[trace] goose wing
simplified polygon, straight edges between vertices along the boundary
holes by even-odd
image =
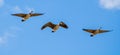
[[[60,22],[60,26],[67,29],[68,27],[64,22]]]
[[[55,26],[56,25],[51,22],[49,22],[47,23],[46,24],[42,26],[41,30],[42,30],[47,27],[49,27],[53,29]]]
[[[32,16],[30,17],[37,16],[44,15],[41,13],[34,13],[30,15]]]
[[[90,33],[96,32],[95,31],[97,30],[89,29],[84,29],[82,30]]]
[[[28,14],[19,13],[17,14],[11,14],[14,16],[22,17],[22,18],[26,16]]]
[[[100,32],[99,33],[110,32],[110,30],[100,30]]]

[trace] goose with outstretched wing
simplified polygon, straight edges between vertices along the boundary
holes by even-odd
[[[33,13],[33,11],[29,12],[31,13],[26,14],[22,13],[12,14],[13,16],[17,16],[22,18],[21,22],[22,20],[22,22],[25,21],[30,18],[30,17],[44,15],[41,13]]]
[[[67,29],[69,27],[63,22],[58,23],[60,24],[54,24],[51,22],[50,22],[46,23],[46,24],[42,26],[41,30],[46,29],[44,28],[49,27],[53,30],[51,31],[54,32],[60,28],[58,27],[62,27]]]
[[[90,36],[92,37],[97,34],[108,32],[110,32],[110,30],[101,30],[101,28],[97,29],[84,29],[82,30],[90,33],[92,34]]]

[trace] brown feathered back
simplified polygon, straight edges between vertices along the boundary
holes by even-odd
[[[51,22],[50,22],[46,23],[46,24],[42,26],[41,30],[42,30],[47,27],[49,27],[53,29],[56,25]]]

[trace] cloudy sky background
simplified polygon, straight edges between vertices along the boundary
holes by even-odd
[[[120,0],[75,0],[50,0],[52,1],[44,0],[25,0],[27,1],[21,0],[17,1],[11,0],[0,0],[0,9],[1,7],[0,14],[1,12],[0,19],[0,26],[1,24],[0,31],[0,55],[45,55],[120,55],[120,47],[119,49],[120,43],[119,44],[120,40],[119,34],[120,32],[120,26],[119,22],[120,18]],[[40,30],[41,26],[50,21],[57,24],[58,23],[61,21],[65,22],[69,27],[70,28],[66,29],[61,28],[54,33],[51,33],[51,29],[49,28],[44,29],[46,30]],[[24,22],[21,22],[21,18],[19,17],[11,16],[11,14],[16,13],[28,13],[32,10],[37,13],[44,13],[44,15],[43,16],[33,17],[30,19]],[[102,29],[113,30],[112,32],[105,33],[96,35],[94,38],[91,38],[89,33],[83,31],[82,28],[96,29],[100,27],[102,27]]]
[[[101,6],[102,6],[107,9],[120,9],[120,0],[100,0],[100,2]]]

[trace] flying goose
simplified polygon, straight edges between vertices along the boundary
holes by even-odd
[[[54,24],[51,22],[49,22],[42,26],[41,30],[46,29],[44,28],[49,27],[53,30],[51,31],[54,32],[59,29],[60,26],[67,29],[68,27],[65,23],[61,21],[59,24]]]
[[[33,13],[33,11],[29,12],[31,13],[26,14],[22,13],[12,14],[13,16],[17,16],[22,18],[21,22],[22,20],[22,22],[30,18],[30,17],[42,15],[44,14],[40,13]]]
[[[84,29],[82,30],[90,33],[92,34],[90,36],[92,37],[97,34],[108,32],[110,32],[110,30],[101,30],[101,26],[99,29]]]

